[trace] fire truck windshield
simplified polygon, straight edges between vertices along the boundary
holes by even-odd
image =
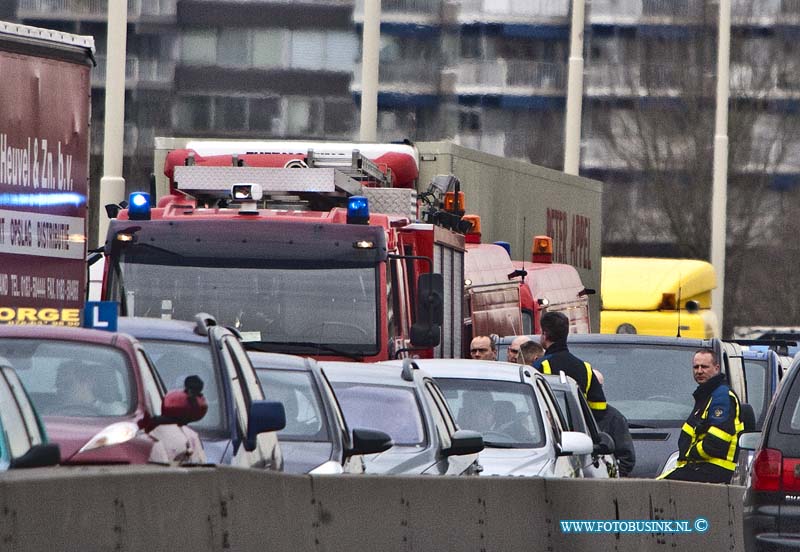
[[[191,320],[199,311],[213,314],[220,324],[234,327],[242,333],[244,342],[256,342],[272,351],[312,354],[322,351],[340,350],[345,355],[370,355],[379,352],[379,321],[380,311],[377,291],[379,274],[377,267],[289,268],[250,267],[244,259],[238,267],[235,259],[227,259],[224,266],[212,265],[194,266],[190,263],[160,264],[146,263],[141,248],[134,261],[124,256],[112,273],[110,290],[112,299],[125,302],[128,316],[137,316]]]

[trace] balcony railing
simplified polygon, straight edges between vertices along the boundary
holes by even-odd
[[[592,96],[612,96],[625,97],[630,96],[677,97],[690,91],[694,94],[703,94],[714,93],[714,75],[700,68],[685,64],[643,64],[639,65],[622,63],[610,64],[606,63],[598,64],[593,63],[586,66],[585,79],[585,94]]]
[[[145,85],[165,85],[170,84],[174,81],[175,65],[174,61],[130,56],[126,59],[126,68],[125,75],[127,88]],[[107,60],[106,56],[97,56],[97,66],[92,73],[92,85],[96,87],[104,87],[107,73],[106,68]]]
[[[456,93],[500,94],[510,94],[514,95],[545,92],[550,93],[560,93],[565,90],[566,78],[566,68],[564,64],[557,63],[537,62],[498,59],[494,61],[471,62],[461,63],[449,70],[455,74],[455,83]]]
[[[407,24],[417,24],[438,25],[442,23],[443,8],[444,0],[381,0],[381,21]],[[355,22],[362,23],[364,18],[364,0],[355,0],[353,16]]]
[[[556,19],[567,19],[569,12],[570,0],[502,0],[498,1],[488,0],[456,0],[459,21],[498,21],[521,22],[528,21],[532,22]]]
[[[504,156],[506,147],[506,135],[502,132],[489,133],[477,132],[463,132],[455,135],[454,140],[457,144],[473,149],[500,156]]]
[[[54,19],[106,21],[108,13],[108,0],[18,0],[18,18]],[[128,0],[128,17],[130,22],[135,22],[141,19],[164,18],[174,20],[177,13],[177,0]]]
[[[385,62],[379,66],[379,88],[383,91],[391,90],[399,92],[418,93],[438,93],[441,74],[441,68],[435,64],[427,63],[421,60],[399,60],[401,61]],[[354,70],[353,89],[361,90],[362,65],[358,64]]]

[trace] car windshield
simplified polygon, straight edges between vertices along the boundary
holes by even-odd
[[[325,419],[324,409],[311,375],[307,372],[293,371],[269,370],[260,369],[256,371],[266,398],[266,400],[283,402],[286,414],[286,427],[278,432],[279,440],[294,441],[306,441],[325,442],[330,441],[328,429]]]
[[[14,367],[37,410],[42,416],[109,417],[126,415],[135,408],[135,383],[125,355],[121,351],[104,345],[69,341],[33,339],[7,339],[0,339],[0,356],[7,358]]]
[[[691,412],[693,405],[692,393],[698,387],[692,376],[691,362],[696,348],[690,347],[660,346],[644,346],[624,344],[611,344],[569,343],[569,349],[573,354],[588,362],[604,376],[603,387],[607,401],[621,411],[631,424],[658,427],[679,427]]]
[[[294,353],[309,352],[297,349],[298,344],[320,344],[332,346],[354,353],[373,354],[378,350],[378,311],[376,285],[377,268],[305,268],[301,270],[286,268],[238,267],[231,263],[225,266],[206,266],[146,264],[146,255],[142,262],[133,262],[128,258],[121,264],[128,315],[192,320],[197,312],[212,312],[221,325],[232,326],[241,332],[244,340],[287,345],[274,350]],[[143,257],[140,250],[136,259]]]
[[[513,382],[455,378],[436,378],[437,383],[441,389],[457,421],[460,428],[477,431],[481,433],[487,446],[507,448],[534,448],[543,446],[545,442],[542,419],[533,388],[528,384]]]
[[[184,388],[184,381],[187,376],[198,375],[204,382],[203,392],[208,404],[208,411],[202,419],[189,425],[202,434],[209,432],[223,432],[225,428],[225,404],[218,375],[215,369],[209,345],[205,343],[185,343],[165,340],[139,339],[151,359],[160,377],[168,391]]]
[[[332,383],[349,428],[370,429],[383,431],[392,437],[395,445],[424,447],[426,443],[425,436],[425,428],[419,404],[413,390],[407,387],[395,387],[337,382]]]

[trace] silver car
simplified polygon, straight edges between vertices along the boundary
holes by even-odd
[[[419,369],[414,363],[406,361],[395,366],[352,362],[320,362],[321,369],[330,382],[349,426],[381,431],[391,436],[395,445],[383,453],[364,456],[366,473],[381,474],[416,474],[467,475],[477,474],[480,468],[477,462],[478,454],[484,447],[483,438],[476,432],[459,430],[442,394],[432,377]]]
[[[569,431],[561,416],[557,401],[544,377],[532,368],[504,362],[460,359],[419,359],[413,361],[434,378],[442,391],[461,428],[474,430],[483,435],[485,448],[479,457],[483,475],[541,476],[550,477],[583,477],[581,455],[591,454],[593,447],[591,439],[585,433]],[[386,363],[396,365],[398,360]]]

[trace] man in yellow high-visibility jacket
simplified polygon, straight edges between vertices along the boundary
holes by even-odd
[[[676,468],[658,478],[663,479],[718,483],[729,483],[736,467],[738,434],[742,432],[744,427],[741,418],[739,399],[726,383],[726,376],[722,373],[717,355],[710,349],[701,349],[694,354],[692,366],[694,379],[699,385],[693,393],[695,402],[693,410],[683,426],[679,441],[679,456]]]

